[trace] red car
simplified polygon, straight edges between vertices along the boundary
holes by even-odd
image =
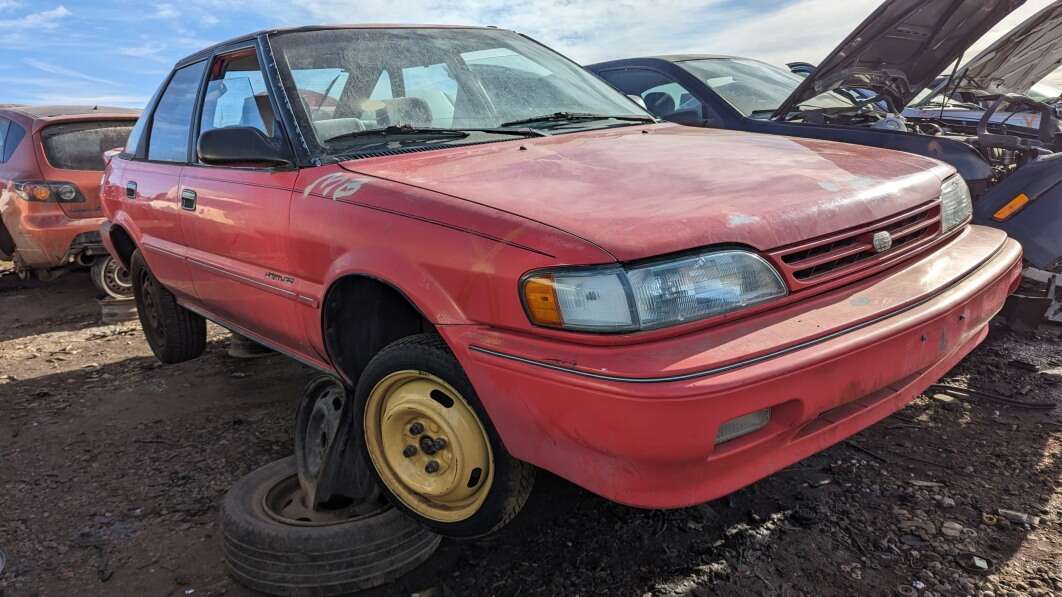
[[[114,298],[128,298],[133,293],[127,274],[109,255],[100,240],[99,229],[103,216],[99,198],[99,185],[104,166],[104,152],[123,146],[139,114],[138,110],[85,106],[0,106],[0,259],[13,260],[17,271],[24,275],[32,273],[43,279],[51,278],[73,267],[91,267],[93,280],[99,289]]]
[[[190,360],[204,351],[206,318],[344,380],[354,399],[334,394],[305,417],[306,471],[324,471],[337,437],[352,435],[395,504],[444,535],[475,537],[502,526],[522,507],[539,466],[619,503],[648,508],[675,508],[719,498],[823,449],[902,408],[979,344],[1021,274],[1021,247],[1000,231],[970,225],[970,193],[952,167],[926,157],[833,142],[691,128],[657,122],[642,108],[568,60],[522,35],[492,28],[346,26],[273,31],[246,36],[199,52],[178,63],[103,178],[104,241],[130,269],[147,340],[164,363]]]

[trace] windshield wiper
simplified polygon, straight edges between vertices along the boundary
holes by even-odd
[[[407,125],[393,125],[380,129],[373,129],[349,132],[328,138],[324,142],[329,143],[347,139],[369,137],[399,137],[412,136],[432,138],[444,138],[461,139],[467,137],[471,134],[464,131],[451,129],[415,127]]]
[[[551,114],[533,117],[506,122],[501,124],[502,127],[506,127],[551,122],[578,121],[601,120],[619,120],[624,121],[654,123],[657,122],[654,118],[647,116],[621,115],[604,115],[588,113],[568,112],[557,112]]]
[[[326,139],[326,143],[354,138],[375,137],[415,137],[435,139],[465,139],[472,133],[477,132],[530,137],[535,136],[549,136],[544,132],[532,129],[484,128],[451,128],[417,127],[409,125],[393,125],[383,128],[349,132]]]

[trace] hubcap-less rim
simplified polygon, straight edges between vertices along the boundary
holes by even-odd
[[[319,474],[325,457],[328,453],[339,429],[342,411],[346,397],[346,393],[343,387],[337,384],[332,384],[323,389],[316,397],[306,425],[305,439],[301,447],[306,464],[307,471],[315,480]]]
[[[293,475],[280,480],[267,489],[261,497],[263,510],[273,519],[283,523],[295,526],[326,526],[340,523],[377,513],[385,507],[378,499],[361,502],[352,501],[335,508],[313,508],[308,506],[306,497],[300,486],[297,476]]]
[[[370,457],[385,485],[408,508],[427,519],[449,523],[468,519],[478,511],[489,493],[493,480],[493,457],[487,433],[478,417],[459,392],[440,378],[425,372],[406,370],[390,374],[377,384],[367,399],[364,422],[365,439]]]
[[[126,297],[130,295],[132,290],[132,282],[128,271],[112,258],[107,258],[107,262],[102,269],[103,275],[102,283],[107,292],[113,296],[118,297]]]
[[[164,330],[160,324],[160,317],[158,311],[158,290],[157,283],[151,275],[145,271],[141,273],[140,279],[142,306],[142,313],[145,317],[147,326],[161,339],[165,338]]]

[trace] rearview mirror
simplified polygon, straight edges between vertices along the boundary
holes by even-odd
[[[248,164],[264,164],[272,166],[287,166],[293,163],[286,149],[279,147],[260,130],[253,127],[225,127],[204,132],[200,135],[197,146],[198,157],[203,163],[215,165]]]

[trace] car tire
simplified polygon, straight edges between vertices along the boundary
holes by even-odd
[[[206,322],[204,318],[180,306],[172,293],[163,286],[150,271],[140,251],[136,249],[131,258],[130,271],[139,318],[147,341],[157,359],[166,364],[174,364],[194,359],[202,355],[206,347]]]
[[[94,285],[109,298],[119,300],[133,298],[133,287],[129,273],[119,262],[109,255],[95,258],[91,267],[91,278]]]
[[[312,521],[289,517],[300,513],[299,507],[283,506],[289,499],[300,499],[294,456],[260,467],[234,484],[222,502],[220,518],[225,562],[229,573],[234,580],[254,590],[271,595],[340,595],[366,590],[395,580],[417,567],[435,552],[441,539],[382,500],[358,505],[359,510],[349,510],[330,519]]]
[[[461,366],[440,335],[428,333],[411,336],[388,345],[371,360],[359,378],[354,395],[354,417],[361,422],[361,443],[386,493],[397,507],[440,535],[459,539],[480,537],[494,533],[510,522],[522,510],[533,488],[536,467],[510,456]]]

